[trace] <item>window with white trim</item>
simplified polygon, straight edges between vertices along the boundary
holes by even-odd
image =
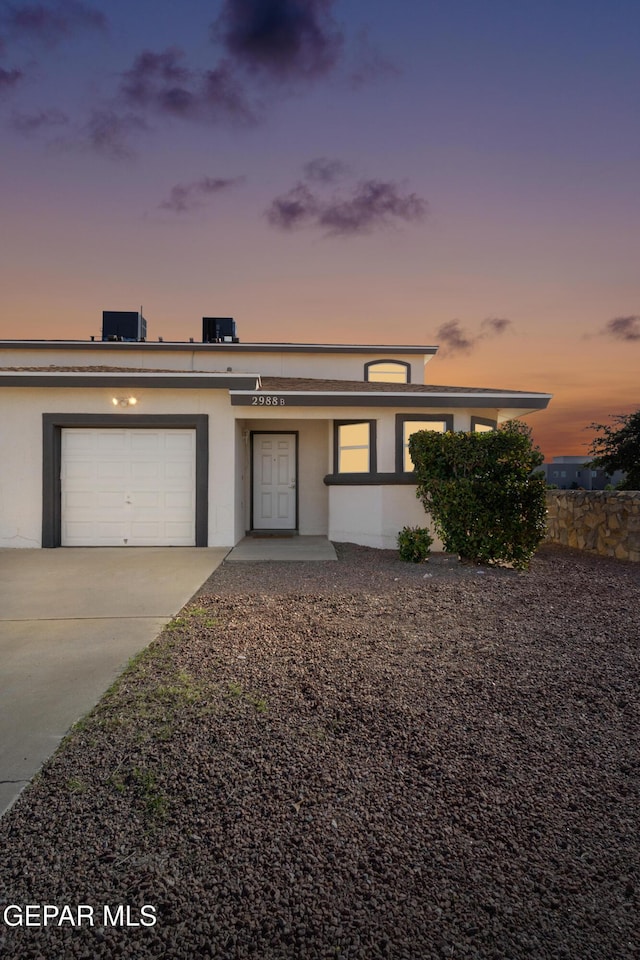
[[[386,360],[384,361],[376,361],[365,364],[365,380],[369,382],[383,382],[406,383],[410,382],[410,367],[408,363],[397,361]]]

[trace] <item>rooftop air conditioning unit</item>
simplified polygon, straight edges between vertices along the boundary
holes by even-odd
[[[135,311],[103,311],[102,336],[102,341],[125,341],[136,342],[145,340],[147,331],[146,326],[146,321],[141,312]]]
[[[230,317],[202,317],[203,333],[202,338],[204,343],[238,343],[239,340],[236,334],[236,327],[234,319]]]

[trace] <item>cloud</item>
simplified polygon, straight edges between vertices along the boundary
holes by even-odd
[[[23,78],[23,72],[17,69],[6,70],[0,66],[0,92],[13,89]]]
[[[89,120],[85,126],[83,131],[89,144],[95,151],[113,159],[129,159],[134,156],[134,151],[130,144],[129,139],[131,135],[149,129],[143,117],[131,113],[127,114],[120,114],[109,108],[96,108],[91,113]]]
[[[614,318],[607,322],[604,329],[601,331],[603,335],[612,337],[616,339],[628,342],[636,342],[640,341],[640,316],[636,315],[622,316]]]
[[[54,44],[71,35],[78,30],[87,29],[106,30],[107,20],[102,12],[93,8],[80,0],[56,0],[48,4],[40,3],[28,4],[8,3],[4,5],[2,18],[10,34],[19,38],[35,39],[47,44]]]
[[[436,334],[440,344],[444,346],[443,356],[449,356],[459,353],[470,353],[480,341],[503,334],[513,323],[507,318],[490,317],[483,320],[480,325],[481,332],[476,335],[466,332],[458,319],[449,320],[440,325]]]
[[[207,177],[187,184],[178,184],[171,189],[169,198],[160,204],[160,208],[170,210],[177,213],[187,212],[198,207],[202,206],[202,199],[226,190],[243,182],[244,177],[228,178],[216,178]]]
[[[444,345],[446,354],[470,352],[476,341],[476,339],[464,331],[458,319],[452,319],[441,324],[437,331],[436,335],[440,343]]]
[[[304,165],[303,169],[304,177],[307,181],[325,184],[330,184],[341,178],[348,170],[347,166],[339,160],[333,160],[325,157],[321,157],[310,161]]]
[[[277,229],[288,230],[303,226],[313,226],[321,229],[329,236],[353,236],[369,233],[376,228],[386,226],[395,221],[418,222],[425,218],[428,208],[427,202],[414,193],[404,194],[395,182],[369,179],[355,185],[348,196],[321,197],[304,182],[300,182],[285,194],[275,198],[267,211],[268,222]],[[323,167],[313,168],[311,179],[319,179],[323,185],[331,182],[331,178],[322,180],[317,174]],[[309,179],[309,163],[304,169]]]
[[[370,232],[375,227],[385,225],[394,220],[402,220],[406,222],[418,222],[424,219],[427,213],[427,202],[414,193],[403,195],[396,183],[374,180],[368,180],[360,183],[350,198],[331,201],[324,206],[319,217],[319,224],[328,229],[329,234],[345,236]]]
[[[480,338],[485,338],[494,335],[498,335],[504,332],[513,322],[507,318],[491,317],[483,320],[481,324],[481,327],[485,332],[480,335]]]
[[[224,0],[222,11],[210,29],[213,39],[220,39],[228,53],[233,56],[236,62],[250,71],[278,80],[307,79],[327,74],[336,64],[342,52],[343,36],[330,15],[335,0]]]
[[[29,136],[43,129],[65,125],[69,123],[69,117],[61,111],[56,109],[48,109],[29,114],[16,111],[12,114],[11,125],[14,129],[25,136]]]
[[[267,212],[268,222],[275,227],[286,230],[312,222],[318,217],[320,209],[318,200],[305,184],[299,183],[286,194],[275,198]]]
[[[210,120],[222,117],[246,120],[252,119],[253,114],[243,90],[233,73],[230,64],[225,61],[220,62],[215,69],[204,71],[193,71],[184,64],[184,51],[174,46],[159,53],[144,51],[136,57],[131,69],[124,74],[120,92],[123,100],[127,105],[140,109],[149,109],[162,114],[192,120]]]

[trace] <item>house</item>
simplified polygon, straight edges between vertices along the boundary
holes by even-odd
[[[563,489],[603,490],[609,485],[615,487],[625,479],[625,473],[619,470],[610,475],[603,468],[590,468],[588,455],[574,456],[563,455],[553,457],[552,461],[543,463],[537,471],[544,472],[547,485]]]
[[[183,545],[232,547],[248,532],[290,532],[395,549],[397,532],[405,525],[426,525],[423,507],[417,499],[407,441],[415,430],[490,430],[503,421],[547,407],[549,394],[480,388],[424,385],[424,366],[435,356],[438,347],[240,342],[231,318],[204,318],[201,342],[167,342],[146,339],[146,323],[140,314],[104,312],[102,340],[0,341],[0,547]]]

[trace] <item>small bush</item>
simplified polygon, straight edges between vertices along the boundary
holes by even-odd
[[[417,527],[405,527],[399,533],[397,537],[400,559],[404,561],[417,563],[426,561],[428,558],[433,539],[428,529]]]

